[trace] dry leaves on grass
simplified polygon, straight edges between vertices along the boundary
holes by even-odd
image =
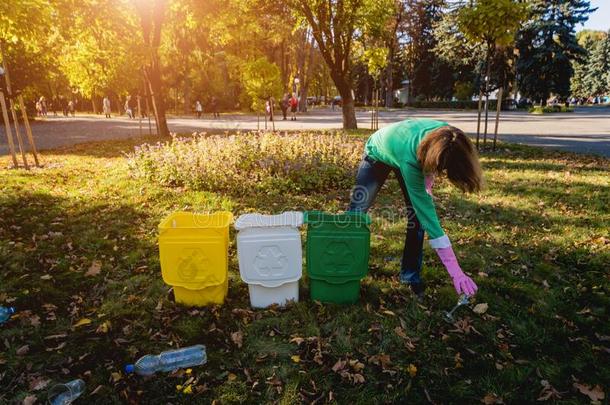
[[[34,395],[29,395],[25,397],[22,403],[22,405],[32,405],[36,403],[37,401],[37,397]]]
[[[243,344],[243,333],[240,331],[236,331],[238,332],[231,333],[231,339],[235,345],[239,348],[241,348]]]
[[[593,387],[586,384],[583,384],[576,382],[573,385],[578,391],[584,395],[588,396],[590,400],[594,402],[598,402],[605,398],[605,394],[602,388],[598,384]]]
[[[92,262],[92,263],[85,275],[86,276],[90,277],[98,275],[101,271],[102,267],[102,263],[100,261],[96,260]]]
[[[361,384],[365,382],[365,378],[360,372],[365,368],[364,364],[357,360],[343,360],[339,359],[332,367],[332,371],[340,375],[344,379],[348,381],[353,384]]]
[[[502,398],[493,393],[488,393],[479,401],[486,405],[504,404]]]
[[[488,309],[488,304],[486,303],[480,303],[474,306],[476,307],[473,308],[473,312],[480,315],[485,313]]]

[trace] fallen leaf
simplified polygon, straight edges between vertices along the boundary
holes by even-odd
[[[40,317],[37,315],[33,315],[28,318],[30,322],[31,326],[36,327],[38,327],[40,324]]]
[[[243,333],[240,331],[238,331],[231,334],[231,338],[234,344],[235,343],[239,349],[240,348],[241,348],[243,344]]]
[[[233,373],[229,373],[227,377],[228,380],[231,381],[235,381],[237,379],[237,375],[236,375]]]
[[[502,398],[498,397],[497,395],[492,393],[487,393],[484,398],[481,399],[481,402],[486,405],[503,404]]]
[[[51,280],[52,278],[52,276],[48,274],[46,274],[42,276],[39,278],[42,280]]]
[[[96,333],[99,334],[103,334],[108,333],[111,327],[111,325],[110,321],[105,321],[96,329]]]
[[[300,356],[298,355],[293,355],[292,357],[291,355],[291,360],[295,363],[299,363],[301,360]]]
[[[117,372],[112,372],[111,375],[113,382],[115,382],[115,383],[121,380],[122,378],[121,374]]]
[[[343,360],[339,360],[333,365],[332,370],[332,371],[337,372],[341,370],[345,367],[346,363],[347,362]]]
[[[488,304],[486,303],[480,303],[474,306],[473,311],[474,312],[477,314],[484,314],[488,309]]]
[[[94,260],[88,270],[85,274],[85,276],[89,276],[89,277],[98,275],[101,271],[102,267],[102,263],[100,261]]]
[[[360,374],[355,374],[352,376],[354,384],[361,384],[365,382],[365,378]]]
[[[73,325],[74,328],[78,327],[91,324],[92,323],[91,319],[87,318],[81,318],[77,323]]]
[[[25,397],[22,403],[22,405],[32,405],[36,403],[37,401],[37,397],[34,395],[29,395]]]
[[[408,368],[407,366],[407,371],[412,378],[416,376],[417,372],[417,367],[413,364],[409,364]]]
[[[37,377],[30,381],[29,385],[29,389],[32,391],[36,391],[44,389],[51,381],[50,379],[46,379],[42,377]]]
[[[605,393],[599,385],[596,385],[592,388],[588,385],[575,382],[573,386],[577,389],[584,395],[588,396],[591,401],[599,401],[605,398]]]
[[[25,345],[23,346],[22,346],[16,350],[16,354],[20,356],[22,356],[28,353],[29,351],[29,345]]]

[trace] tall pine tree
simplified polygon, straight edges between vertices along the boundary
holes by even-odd
[[[570,93],[570,81],[574,71],[572,63],[581,59],[585,55],[585,51],[577,42],[575,32],[576,25],[585,22],[591,12],[595,11],[587,0],[531,0],[532,17],[519,33],[516,46],[519,52],[519,56],[516,67],[518,88],[522,95],[544,105],[551,94],[566,98]]]
[[[586,86],[590,93],[589,94],[594,96],[605,95],[610,91],[610,32],[602,39],[596,42],[590,54],[588,61],[589,61],[587,71],[584,80]]]

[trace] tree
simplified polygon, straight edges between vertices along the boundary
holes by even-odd
[[[519,3],[512,0],[479,0],[459,10],[457,21],[459,28],[468,40],[475,43],[483,44],[485,48],[485,63],[486,69],[485,82],[485,96],[489,97],[489,85],[492,69],[492,64],[497,56],[507,56],[506,49],[514,43],[516,33],[527,14],[527,6],[523,3]],[[503,74],[499,81],[500,82],[495,126],[494,149],[495,149],[503,91],[505,84],[506,78]],[[481,103],[479,97],[479,110],[477,130],[477,148],[479,144],[479,138],[481,114]],[[484,142],[486,142],[487,132],[487,100],[485,106],[485,117]],[[508,57],[501,57],[500,62],[505,61]],[[506,72],[506,69],[498,69],[499,72]]]
[[[146,64],[143,69],[152,99],[159,135],[164,136],[169,136],[169,130],[167,124],[165,110],[164,92],[161,71],[161,62],[159,56],[159,48],[161,44],[161,33],[167,7],[167,0],[154,0],[153,2],[141,0],[135,0],[136,9],[140,20],[142,35],[146,51]]]
[[[604,95],[608,93],[610,89],[610,32],[601,39],[602,40],[597,41],[591,51],[588,61],[588,68],[585,77],[585,83],[590,95],[597,96]]]
[[[519,57],[516,65],[518,81],[518,88],[523,95],[545,105],[551,94],[555,94],[561,97],[567,97],[570,92],[570,81],[574,72],[573,63],[582,60],[586,53],[582,46],[578,44],[575,33],[575,26],[586,21],[589,14],[596,9],[590,7],[590,2],[583,0],[531,0],[532,10],[532,17],[519,32],[516,46],[519,52]]]
[[[591,74],[592,72],[591,55],[597,47],[598,42],[606,40],[607,35],[605,32],[601,31],[583,30],[576,34],[576,38],[580,46],[582,46],[586,53],[582,60],[574,62],[574,73],[571,80],[571,94],[576,97],[588,97],[594,94],[591,81],[596,76]]]
[[[143,63],[143,54],[139,51],[136,37],[137,23],[125,7],[121,7],[116,0],[101,3],[89,0],[83,0],[71,7],[58,9],[62,29],[59,33],[61,39],[59,63],[72,88],[78,89],[83,96],[91,99],[93,110],[97,114],[96,97],[107,95],[123,95],[134,89],[134,85],[141,82],[141,67]]]
[[[343,129],[357,129],[357,124],[351,78],[351,55],[355,34],[360,22],[363,0],[289,0],[289,4],[301,15],[305,18],[312,29],[312,33],[318,45],[320,51],[330,71],[330,75],[342,99]]]
[[[270,100],[271,97],[278,99],[282,91],[282,84],[280,80],[280,71],[276,64],[270,63],[266,58],[262,57],[250,62],[246,63],[243,68],[243,74],[242,79],[247,93],[251,100],[251,108],[256,111],[260,111],[264,107],[265,101]]]

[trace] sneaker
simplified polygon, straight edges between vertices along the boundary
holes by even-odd
[[[409,284],[409,286],[411,290],[417,298],[418,302],[423,302],[425,295],[424,290],[425,292],[425,286],[423,282],[419,282],[421,283],[415,283]]]

